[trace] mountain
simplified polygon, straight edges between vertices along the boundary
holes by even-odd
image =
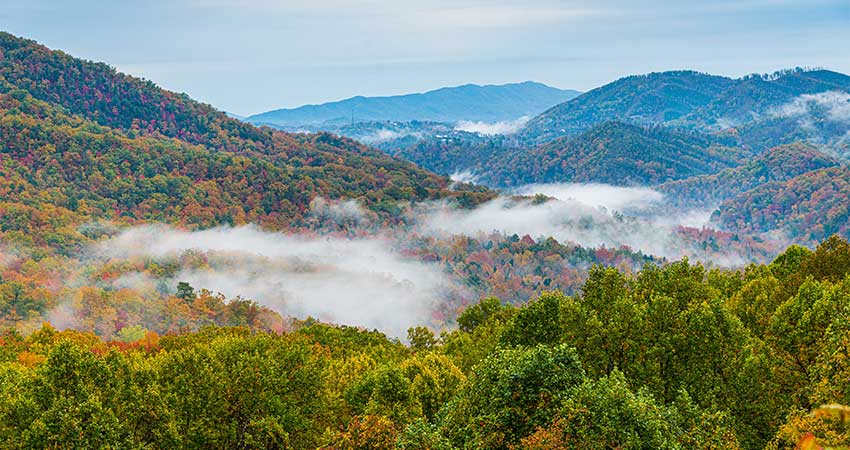
[[[529,152],[530,150],[515,145],[510,139],[501,136],[483,137],[474,134],[453,132],[417,140],[405,146],[387,149],[392,154],[435,172],[447,176],[466,173],[475,181],[492,187],[505,186],[501,177],[502,164],[519,155]]]
[[[850,92],[850,76],[826,70],[791,69],[768,75],[750,75],[739,79],[735,79],[689,71],[673,71],[626,77],[585,93],[573,99],[553,107],[532,119],[521,133],[523,138],[533,142],[543,142],[563,136],[575,135],[599,123],[610,120],[619,120],[644,125],[662,124],[682,126],[705,130],[714,130],[742,125],[749,121],[760,120],[803,96],[835,91]]]
[[[847,200],[850,196],[850,168],[843,166],[827,168],[809,172],[783,182],[770,182],[723,202],[712,218],[726,228],[737,232],[756,233],[774,232],[787,237],[795,241],[808,244],[828,237],[836,233],[846,236],[850,233],[850,204]]]
[[[564,137],[530,149],[518,146],[516,142],[507,137],[486,139],[464,136],[459,136],[421,142],[399,151],[395,154],[439,173],[468,172],[475,175],[478,181],[491,186],[515,186],[529,183],[590,182],[625,186],[659,184],[667,181],[714,173],[738,164],[749,154],[741,150],[724,146],[721,141],[697,132],[657,127],[644,127],[613,121],[597,125],[575,137]]]
[[[850,76],[826,70],[813,70],[789,69],[766,75],[750,75],[736,80],[727,88],[722,90],[707,104],[691,112],[683,121],[698,127],[713,127],[724,128],[738,125],[754,120],[758,120],[774,112],[780,113],[783,106],[791,104],[801,95],[811,95],[833,91],[850,92]]]
[[[455,87],[443,88],[423,93],[382,97],[355,97],[340,101],[289,109],[280,109],[247,117],[248,122],[286,127],[340,125],[345,123],[392,121],[429,121],[453,123],[460,121],[477,121],[492,122],[517,120],[522,117],[536,115],[554,105],[575,97],[580,93],[572,90],[562,90],[534,82],[524,82],[511,84],[482,86],[471,84]]]
[[[841,165],[841,160],[823,153],[812,145],[798,143],[779,146],[769,150],[740,166],[726,169],[714,174],[691,177],[686,179],[664,183],[655,189],[665,194],[665,202],[675,207],[690,208],[718,205],[723,201],[737,196],[767,183],[776,182],[783,182],[808,172]]]
[[[531,120],[521,134],[535,142],[547,141],[558,137],[578,134],[599,123],[611,120],[625,120],[644,125],[656,124],[679,119],[700,107],[709,104],[721,91],[729,88],[734,82],[728,78],[691,71],[673,71],[626,77],[587,92],[573,99],[555,106]]]
[[[557,182],[602,183],[625,186],[636,185],[653,185],[667,181],[686,178],[697,175],[708,174],[736,165],[747,155],[739,149],[721,146],[705,135],[679,130],[656,127],[643,127],[617,122],[605,122],[572,139],[562,138],[547,143],[528,153],[526,159],[532,168],[528,181],[539,182]],[[513,163],[504,166],[519,169],[524,165]],[[521,175],[512,178],[519,180]]]
[[[421,200],[458,196],[473,199],[483,193],[449,191],[449,180],[356,142],[328,134],[294,135],[245,124],[188,97],[158,88],[153,83],[118,73],[106,64],[84,61],[6,33],[0,33],[0,150],[3,240],[28,245],[48,244],[66,250],[86,240],[77,226],[97,219],[129,223],[156,221],[204,227],[220,224],[256,223],[279,230],[298,227],[309,214],[311,201],[317,197],[357,199],[370,208],[381,209],[400,200]]]

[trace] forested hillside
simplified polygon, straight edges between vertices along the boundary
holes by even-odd
[[[292,228],[302,223],[311,201],[315,196],[357,198],[376,207],[401,200],[430,199],[464,194],[448,191],[445,179],[351,142],[327,134],[302,137],[283,155],[284,150],[272,157],[250,152],[236,153],[187,143],[155,134],[138,135],[98,125],[78,117],[65,115],[61,109],[32,98],[24,90],[0,94],[0,134],[4,177],[2,183],[4,232],[8,241],[26,240],[35,245],[45,244],[45,234],[57,231],[39,228],[44,221],[62,221],[67,227],[52,244],[73,249],[81,237],[72,231],[75,226],[92,219],[116,220],[131,224],[146,221],[156,221],[206,227],[218,224],[258,223],[277,229]]]
[[[4,232],[20,232],[19,238],[40,242],[39,216],[46,213],[70,227],[95,218],[133,222],[152,220],[198,226],[221,224],[259,223],[280,230],[301,224],[313,197],[356,198],[379,209],[401,200],[425,200],[459,195],[486,198],[490,195],[449,192],[448,180],[355,142],[327,134],[295,135],[250,126],[183,96],[159,89],[154,84],[118,73],[104,64],[83,61],[7,34],[0,34],[0,129],[5,182]],[[68,248],[80,238],[67,230]]]
[[[524,137],[538,143],[548,141],[558,137],[578,134],[602,122],[613,120],[630,121],[642,125],[649,125],[676,120],[709,103],[722,91],[729,88],[734,82],[728,78],[690,71],[672,71],[626,77],[587,92],[572,100],[563,103],[552,108],[531,120],[522,133]]]
[[[786,181],[768,183],[723,202],[715,214],[716,219],[727,228],[744,232],[780,232],[794,237],[801,242],[814,242],[836,233],[846,236],[850,233],[850,204],[847,200],[850,193],[850,170],[845,166],[812,171]]]
[[[713,173],[738,164],[748,154],[738,149],[724,147],[707,137],[699,134],[659,128],[644,128],[619,122],[606,122],[572,139],[558,139],[545,144],[523,155],[524,159],[501,162],[500,166],[513,174],[501,176],[515,184],[534,182],[591,182],[618,185],[652,185],[693,176]]]
[[[699,175],[712,174],[741,163],[750,153],[738,148],[724,146],[731,140],[689,131],[656,127],[644,127],[612,121],[600,124],[577,136],[557,139],[533,148],[526,148],[510,137],[482,139],[462,136],[427,140],[392,153],[438,173],[447,174],[466,171],[476,175],[478,181],[491,186],[518,186],[530,183],[602,183],[625,186],[636,185],[652,185]]]
[[[605,121],[618,120],[644,125],[666,124],[712,130],[736,127],[765,118],[801,96],[831,92],[850,92],[850,76],[826,70],[792,69],[765,75],[751,75],[738,79],[734,79],[688,71],[672,71],[626,77],[585,93],[576,98],[554,107],[531,120],[520,134],[523,138],[537,143],[544,142],[563,136],[575,135]],[[771,143],[777,145],[788,141]]]
[[[832,71],[820,69],[810,70],[791,69],[767,75],[750,75],[737,80],[730,87],[719,92],[712,101],[689,114],[684,121],[699,126],[732,126],[751,120],[794,101],[798,96],[806,94],[817,94],[827,92],[850,92],[850,76]]]
[[[785,145],[773,148],[745,163],[710,175],[696,176],[682,180],[662,184],[656,188],[666,195],[666,201],[677,207],[692,208],[708,205],[715,206],[726,200],[770,182],[783,182],[808,172],[839,165],[843,162],[839,159],[825,154],[810,145],[798,143]]]
[[[846,77],[826,71],[800,71],[734,80],[687,71],[631,77],[578,98],[568,125],[552,121],[542,144],[529,147],[523,136],[486,138],[480,133],[456,131],[393,152],[425,168],[330,133],[292,134],[242,123],[190,97],[0,32],[0,448],[204,448],[504,450],[595,449],[788,449],[850,446],[850,355],[850,246],[849,171],[838,153],[801,143],[766,149],[741,142],[775,142],[747,128],[710,133],[686,128],[688,121],[764,108],[807,92],[842,88]],[[613,184],[598,191],[515,196],[438,175],[427,169],[500,186],[560,182]],[[681,217],[689,208],[722,201],[710,224]],[[812,129],[840,131],[830,110],[821,109]],[[820,108],[842,96],[802,100]],[[798,136],[774,116],[774,129]],[[729,92],[746,92],[749,100],[740,102]],[[398,123],[399,132],[423,125]]]
[[[409,329],[409,348],[378,333],[306,321],[281,334],[253,333],[247,328],[205,328],[196,333],[163,336],[140,328],[124,333],[121,340],[105,341],[90,333],[57,330],[47,324],[27,337],[7,330],[0,346],[0,441],[5,448],[135,448],[206,448],[212,443],[227,448],[426,449],[686,448],[793,448],[799,442],[827,446],[849,446],[847,408],[818,404],[849,403],[847,357],[850,284],[850,244],[834,237],[813,251],[794,246],[770,264],[739,271],[710,270],[683,260],[663,267],[650,265],[634,278],[613,269],[594,267],[580,293],[572,297],[550,291],[517,309],[490,298],[466,309],[458,319],[459,329],[436,335],[422,326]],[[193,305],[208,300],[184,290],[183,299]]]

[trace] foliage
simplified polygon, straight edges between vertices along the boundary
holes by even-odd
[[[573,296],[548,291],[520,308],[489,297],[459,315],[460,328],[435,335],[424,328],[413,328],[411,347],[376,332],[322,324],[314,320],[294,321],[270,334],[259,327],[194,326],[163,331],[152,318],[143,327],[130,322],[110,332],[60,331],[46,324],[25,335],[10,329],[0,337],[0,446],[12,448],[48,447],[79,448],[386,448],[447,450],[456,448],[529,449],[580,448],[790,448],[804,441],[839,448],[848,444],[845,424],[815,405],[850,404],[848,336],[850,285],[850,244],[836,236],[812,251],[793,246],[772,263],[736,271],[710,270],[687,261],[645,266],[637,275],[598,265]],[[227,303],[202,289],[186,299],[168,295],[167,302],[188,311],[212,311]],[[111,293],[84,286],[78,294],[81,311],[94,315],[107,314]]]

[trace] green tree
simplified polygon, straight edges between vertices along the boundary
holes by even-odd
[[[455,398],[450,401],[440,413],[440,430],[457,448],[504,449],[518,442],[538,427],[548,423],[559,408],[563,400],[569,395],[570,389],[584,380],[584,373],[574,349],[561,345],[554,348],[539,346],[529,348],[503,349],[496,351],[475,368],[474,373]]]

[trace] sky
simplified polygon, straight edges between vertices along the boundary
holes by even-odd
[[[734,77],[798,66],[815,66],[850,73],[850,0],[587,0],[567,1],[545,0],[283,0],[0,0],[0,29],[88,59],[106,62],[127,73],[151,80],[165,88],[184,93],[234,114],[247,115],[274,109],[337,100],[357,95],[394,95],[468,83],[495,84],[532,80],[563,88],[589,90],[626,75],[676,69],[692,69]]]

